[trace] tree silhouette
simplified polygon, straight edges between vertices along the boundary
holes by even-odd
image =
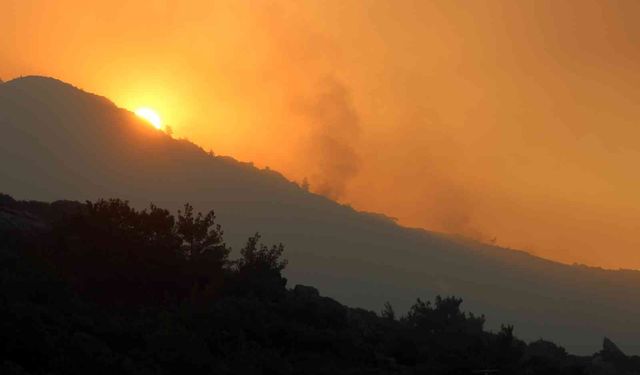
[[[255,233],[252,237],[249,238],[244,248],[240,250],[241,257],[237,262],[237,266],[239,270],[246,270],[267,271],[277,273],[279,273],[286,267],[287,261],[281,258],[284,251],[284,246],[281,244],[270,247],[260,243],[261,236],[259,233]]]
[[[310,190],[310,185],[308,180],[307,177],[305,177],[302,182],[300,186],[303,190],[308,191]]]
[[[395,312],[392,306],[389,302],[385,302],[383,309],[381,312],[381,317],[390,320],[395,320],[396,316]]]
[[[218,264],[220,268],[228,261],[228,257],[230,250],[223,241],[223,233],[221,225],[215,223],[215,215],[213,210],[204,215],[201,213],[194,215],[193,207],[189,204],[185,204],[183,212],[181,209],[178,213],[177,224],[177,233],[182,241],[182,250],[187,259],[197,262],[205,262],[209,264]]]
[[[287,265],[287,261],[281,258],[285,248],[282,244],[269,246],[260,243],[261,235],[257,233],[248,239],[246,244],[240,251],[241,256],[234,264],[237,275],[237,287],[241,293],[249,293],[270,298],[280,296],[283,291],[286,284],[286,279],[282,277],[281,272]]]

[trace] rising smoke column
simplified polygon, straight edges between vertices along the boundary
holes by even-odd
[[[361,161],[355,148],[361,132],[359,117],[352,102],[348,89],[333,76],[322,81],[316,94],[301,106],[303,114],[307,121],[309,128],[308,151],[306,157],[313,169],[310,179],[312,190],[335,200],[340,199],[344,194],[351,179],[356,176],[360,168]]]

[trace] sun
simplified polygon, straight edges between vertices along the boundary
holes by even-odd
[[[135,114],[140,117],[147,121],[157,129],[162,129],[162,121],[160,117],[155,110],[146,107],[142,107],[135,110]]]

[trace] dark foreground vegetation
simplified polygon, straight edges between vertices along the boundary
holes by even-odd
[[[65,201],[51,203],[19,202],[0,194],[0,374],[485,374],[640,374],[640,357],[628,357],[606,338],[601,352],[588,357],[573,356],[553,343],[541,340],[528,344],[514,337],[512,326],[505,326],[497,333],[484,331],[484,317],[462,312],[459,297],[436,298],[434,302],[417,301],[405,316],[397,316],[387,303],[380,313],[347,307],[327,297],[321,297],[314,287],[297,285],[289,290],[281,273],[286,265],[282,245],[264,246],[257,234],[249,239],[234,261],[213,214],[196,214],[188,204],[177,216],[154,206],[139,212],[120,200],[81,203]]]

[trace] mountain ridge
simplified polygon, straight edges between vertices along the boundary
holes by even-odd
[[[534,339],[539,335],[561,343],[573,352],[593,352],[602,336],[611,337],[628,352],[640,352],[640,335],[627,330],[628,325],[620,323],[617,318],[638,323],[640,271],[620,271],[561,264],[517,250],[497,247],[422,229],[404,227],[380,215],[361,212],[305,190],[276,171],[257,168],[229,157],[213,156],[188,140],[177,140],[149,126],[130,112],[119,108],[106,98],[86,92],[53,78],[25,77],[0,84],[0,126],[4,136],[0,141],[0,175],[6,176],[0,184],[0,190],[17,198],[51,201],[62,199],[94,200],[99,198],[120,197],[141,208],[152,203],[175,210],[188,200],[201,210],[215,209],[224,228],[231,228],[227,236],[235,249],[254,231],[259,230],[268,242],[282,242],[287,245],[290,261],[296,265],[287,276],[297,283],[317,286],[343,303],[377,309],[380,301],[388,300],[400,309],[407,308],[416,296],[460,295],[473,310],[494,318],[488,325],[497,328],[500,323],[514,324],[525,338]]]

